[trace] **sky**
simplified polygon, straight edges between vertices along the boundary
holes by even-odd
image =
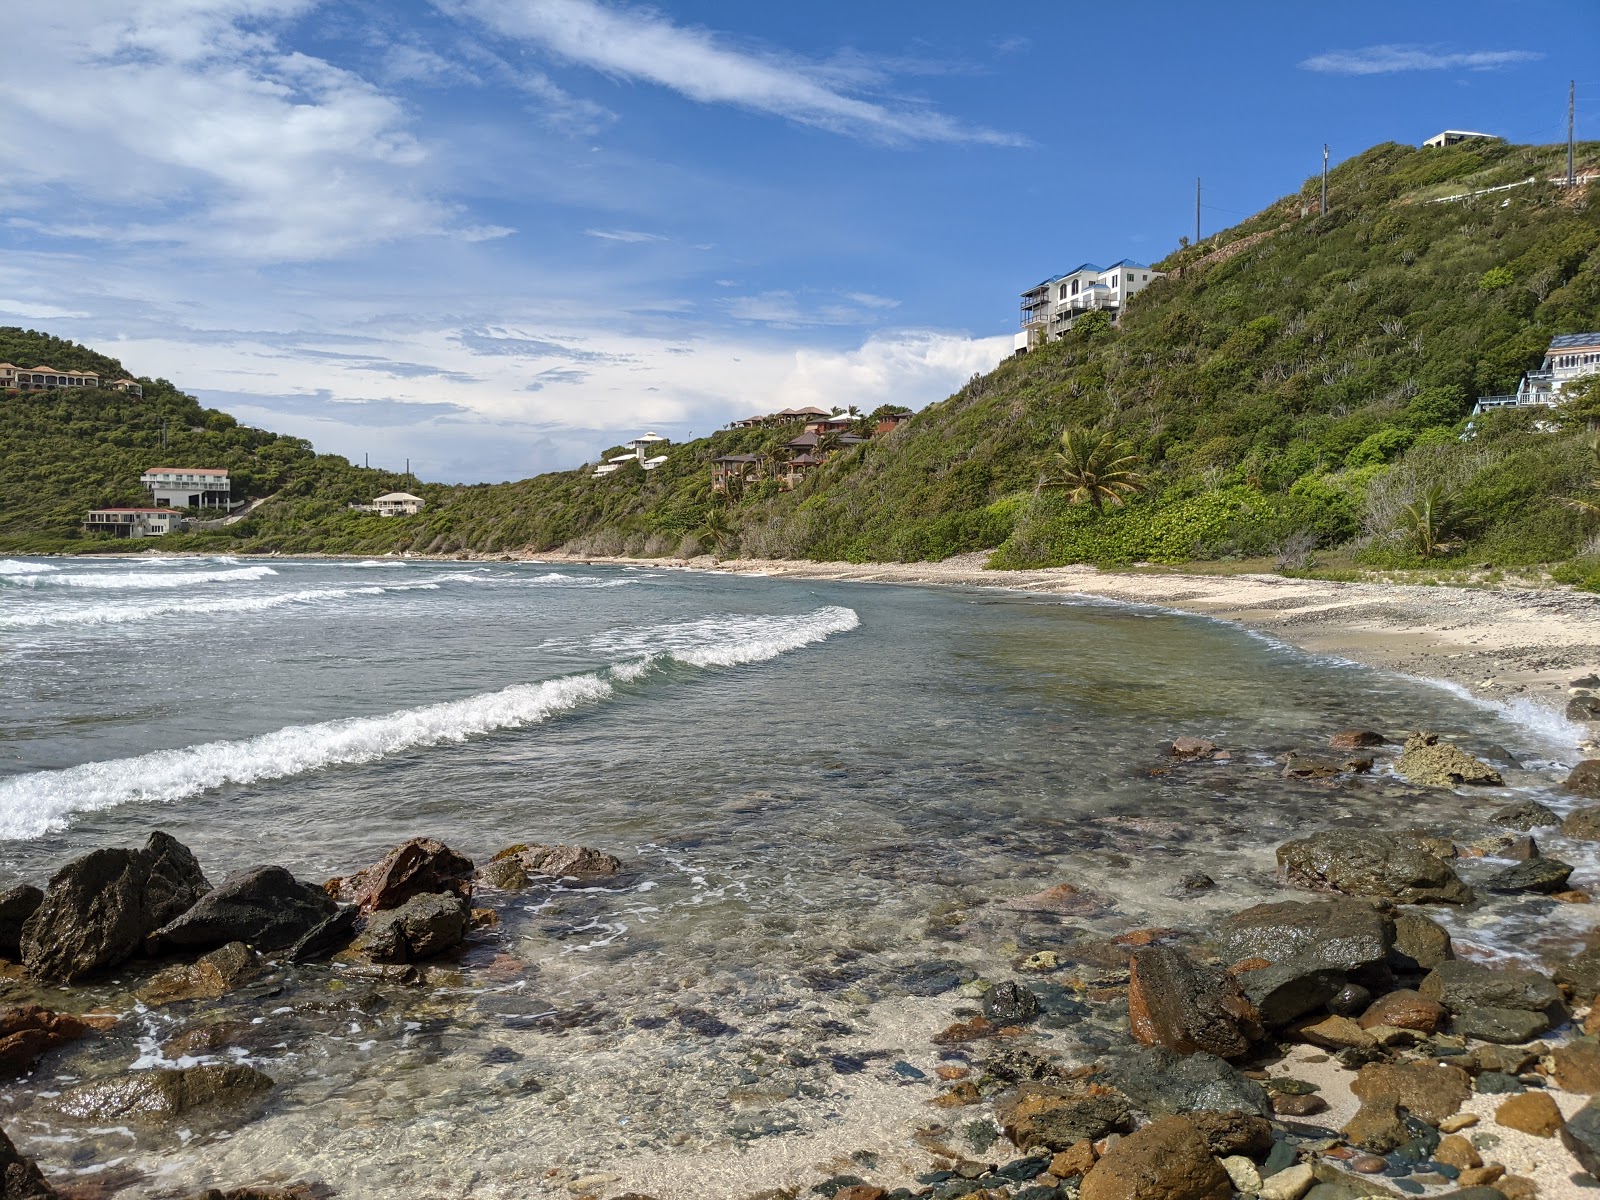
[[[441,482],[499,481],[577,465],[648,429],[681,441],[745,416],[797,405],[921,408],[1009,353],[1023,289],[1079,263],[1160,259],[1193,227],[1194,179],[1201,177],[1204,232],[1234,224],[1316,173],[1325,141],[1335,163],[1381,141],[1416,142],[1448,126],[1544,144],[1564,140],[1568,80],[1577,80],[1579,139],[1600,139],[1600,5],[1596,0],[1355,0],[1320,7],[1239,0],[1150,0],[1124,5],[1002,5],[942,0],[799,0],[785,5],[623,0],[6,0],[7,60],[0,91],[0,321],[79,340],[258,426],[313,439],[318,448]]]

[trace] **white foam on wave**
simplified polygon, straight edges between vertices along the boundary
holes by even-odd
[[[411,749],[465,741],[472,736],[540,723],[565,712],[606,699],[614,689],[597,675],[586,674],[515,686],[498,691],[373,717],[349,718],[287,728],[248,739],[210,743],[0,779],[0,840],[30,839],[64,827],[73,814],[103,810],[132,802],[174,802],[218,787],[289,777],[335,765],[368,763]]]
[[[403,568],[408,565],[403,561],[395,560],[364,560],[348,565],[358,568]]]
[[[11,583],[29,586],[62,586],[101,589],[173,588],[202,583],[250,581],[276,575],[274,568],[264,566],[250,566],[216,571],[189,571],[178,573],[155,573],[144,571],[83,575],[66,573],[48,574],[25,574],[8,577]]]
[[[735,666],[764,661],[859,627],[861,621],[854,610],[841,606],[829,606],[806,613],[787,615],[723,615],[653,627],[617,631],[590,641],[590,649],[601,653],[628,656],[666,655],[682,663],[696,667]]]
[[[104,603],[0,613],[0,629],[13,629],[67,626],[117,625],[148,620],[170,615],[223,614],[265,611],[283,606],[359,596],[373,596],[412,590],[438,590],[438,584],[421,583],[412,585],[309,589],[290,592],[238,597],[189,598],[128,603]]]
[[[0,560],[0,576],[27,576],[31,575],[58,572],[60,568],[51,564],[33,563],[12,559]]]
[[[1590,731],[1584,726],[1568,719],[1560,709],[1527,697],[1513,697],[1502,701],[1478,697],[1463,685],[1449,680],[1413,677],[1450,693],[1476,707],[1487,711],[1531,737],[1539,749],[1570,757],[1574,749],[1591,737]]]

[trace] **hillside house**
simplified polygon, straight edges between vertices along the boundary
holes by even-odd
[[[1440,148],[1457,144],[1470,139],[1478,139],[1501,140],[1497,135],[1472,131],[1447,129],[1425,140],[1421,145],[1425,148]]]
[[[804,427],[806,432],[811,433],[844,432],[852,429],[859,418],[848,413],[835,413],[808,419]]]
[[[1479,413],[1498,408],[1539,406],[1553,407],[1561,402],[1563,388],[1579,379],[1600,373],[1600,331],[1556,336],[1552,339],[1540,368],[1523,375],[1515,394],[1479,397],[1474,411]]]
[[[425,506],[426,502],[423,498],[404,492],[393,492],[378,497],[368,504],[353,504],[349,506],[355,510],[371,512],[381,516],[409,516],[418,514]]]
[[[778,426],[827,417],[831,414],[826,410],[814,407],[807,407],[795,409],[786,409],[776,413],[754,416],[730,422],[729,428],[756,428]]]
[[[98,373],[93,371],[60,370],[44,365],[28,368],[19,367],[11,363],[0,362],[0,390],[51,390],[61,388],[104,388],[125,392],[142,398],[142,384],[124,377],[108,383],[102,383]]]
[[[712,460],[712,487],[714,491],[727,492],[732,484],[755,484],[760,480],[762,456],[757,454],[728,454]]]
[[[108,534],[115,537],[134,538],[162,536],[174,530],[184,514],[171,508],[113,507],[91,510],[83,520],[82,529],[85,534]]]
[[[655,470],[669,460],[667,455],[650,455],[650,449],[669,444],[669,439],[652,431],[625,444],[628,453],[616,456],[598,465],[594,470],[594,475],[610,475],[629,463],[637,462],[644,471]]]
[[[231,507],[231,485],[227,469],[157,467],[148,469],[141,477],[140,482],[149,490],[157,504],[183,508]]]
[[[1061,337],[1084,312],[1105,311],[1115,323],[1130,298],[1166,273],[1154,270],[1147,265],[1125,259],[1105,268],[1086,262],[1064,274],[1049,278],[1022,293],[1021,312],[1022,331],[1015,337],[1014,350],[1021,351]]]

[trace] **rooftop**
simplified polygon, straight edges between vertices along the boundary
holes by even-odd
[[[1550,342],[1549,349],[1556,350],[1592,346],[1600,343],[1600,331],[1594,332],[1560,335],[1553,337]]]
[[[168,474],[205,475],[226,477],[229,473],[227,469],[180,467],[170,467],[163,466],[149,468],[143,473],[147,475]]]
[[[182,515],[181,510],[158,507],[107,507],[89,510],[91,515],[98,513],[137,513]]]

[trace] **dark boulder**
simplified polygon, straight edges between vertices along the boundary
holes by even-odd
[[[316,961],[334,955],[350,945],[358,933],[359,911],[354,905],[341,905],[330,915],[306,933],[282,956],[290,962]]]
[[[1546,1033],[1553,1027],[1554,1021],[1545,1011],[1493,1006],[1477,1006],[1467,1008],[1453,1016],[1450,1029],[1455,1035],[1503,1045],[1522,1045]]]
[[[1199,1050],[1226,1059],[1242,1057],[1263,1034],[1257,1012],[1233,978],[1219,970],[1198,964],[1175,947],[1149,946],[1135,952],[1130,963],[1129,1014],[1134,1038],[1145,1045],[1160,1045],[1185,1055]]]
[[[1568,720],[1588,722],[1593,721],[1600,721],[1600,697],[1593,695],[1580,695],[1571,697],[1564,712]]]
[[[1573,810],[1561,823],[1561,831],[1563,835],[1574,840],[1593,841],[1600,841],[1600,806],[1592,806]]]
[[[276,866],[258,866],[232,874],[181,915],[153,933],[153,944],[165,948],[211,949],[240,941],[262,950],[273,950],[291,945],[335,912],[335,903],[321,887],[296,880],[286,869]]]
[[[1587,798],[1600,800],[1600,759],[1587,759],[1578,763],[1569,773],[1563,784],[1565,790]]]
[[[1430,971],[1441,963],[1453,960],[1454,956],[1451,935],[1443,926],[1419,912],[1403,911],[1397,913],[1394,922],[1395,939],[1389,963],[1398,970],[1411,971]]]
[[[1600,992],[1600,948],[1583,951],[1559,964],[1553,973],[1556,982],[1569,988],[1576,999],[1583,1003],[1591,1003]]]
[[[999,1025],[1019,1025],[1034,1020],[1040,1013],[1039,997],[1029,988],[1013,981],[997,983],[983,993],[982,1008],[985,1017]]]
[[[36,1165],[30,1160],[21,1155],[4,1131],[0,1129],[0,1200],[58,1200],[59,1194],[46,1181]]]
[[[89,1028],[74,1016],[54,1012],[38,1006],[28,1005],[0,1011],[0,1078],[11,1078],[31,1072],[40,1058],[51,1050],[83,1037]]]
[[[398,908],[415,896],[433,893],[452,893],[464,901],[471,899],[474,864],[439,841],[429,838],[416,838],[396,847],[375,865],[360,872],[345,882],[352,900],[364,913]]]
[[[1584,1169],[1592,1176],[1600,1178],[1600,1099],[1592,1099],[1563,1124],[1559,1134],[1561,1142],[1573,1155]]]
[[[1065,1150],[1081,1140],[1097,1141],[1112,1133],[1130,1133],[1135,1125],[1127,1101],[1117,1095],[1083,1095],[1046,1083],[1026,1082],[1003,1094],[995,1101],[995,1116],[1007,1138],[1021,1150],[1044,1146],[1057,1151]]]
[[[1271,1115],[1270,1100],[1265,1089],[1216,1056],[1202,1052],[1184,1056],[1160,1046],[1143,1049],[1130,1049],[1107,1054],[1104,1078],[1129,1098],[1136,1107],[1154,1115],[1197,1112],[1248,1113],[1264,1117]]]
[[[45,982],[73,982],[125,961],[139,951],[147,935],[189,908],[210,889],[192,854],[168,834],[153,833],[143,849],[99,849],[66,865],[51,879],[40,906],[23,927],[21,958],[30,975]]]
[[[260,957],[242,942],[234,942],[203,955],[193,964],[176,964],[160,971],[138,991],[138,999],[154,1008],[177,1002],[219,998],[260,976],[265,968]]]
[[[1451,961],[1439,965],[1422,982],[1418,989],[1421,995],[1442,1004],[1453,1013],[1461,1013],[1474,1008],[1490,1007],[1544,1012],[1561,1006],[1561,996],[1553,981],[1541,973],[1526,969],[1494,969],[1475,962]]]
[[[1370,904],[1355,899],[1335,899],[1327,901],[1290,901],[1257,905],[1225,918],[1217,937],[1224,956],[1229,961],[1259,958],[1272,963],[1293,962],[1308,967],[1323,967],[1350,970],[1384,963],[1394,940],[1393,923]]]
[[[132,1071],[110,1079],[81,1084],[64,1091],[54,1105],[64,1116],[85,1121],[131,1120],[136,1121],[164,1121],[202,1111],[239,1107],[271,1090],[274,1081],[257,1069],[240,1064],[194,1066],[187,1068]]]
[[[1553,858],[1535,857],[1497,871],[1479,880],[1479,886],[1485,890],[1497,893],[1529,892],[1550,894],[1564,890],[1574,869],[1572,865]]]
[[[1498,809],[1487,817],[1491,823],[1525,832],[1541,827],[1558,826],[1561,822],[1559,815],[1546,806],[1530,799],[1523,799]]]
[[[467,931],[471,910],[461,897],[453,893],[433,893],[414,896],[399,907],[375,913],[354,945],[356,951],[375,962],[399,964],[431,958],[461,943]]]
[[[1448,863],[1404,840],[1387,834],[1337,830],[1326,830],[1281,845],[1276,852],[1280,868],[1290,882],[1309,888],[1338,891],[1351,895],[1388,899],[1401,903],[1469,903],[1473,897],[1470,889],[1462,882]]]
[[[22,932],[25,923],[40,907],[44,894],[40,889],[27,885],[20,885],[0,893],[0,958],[20,961]]]
[[[1347,984],[1344,970],[1306,962],[1286,961],[1239,973],[1237,980],[1246,997],[1257,1011],[1261,1025],[1271,1029],[1281,1028],[1303,1015],[1329,1005]]]

